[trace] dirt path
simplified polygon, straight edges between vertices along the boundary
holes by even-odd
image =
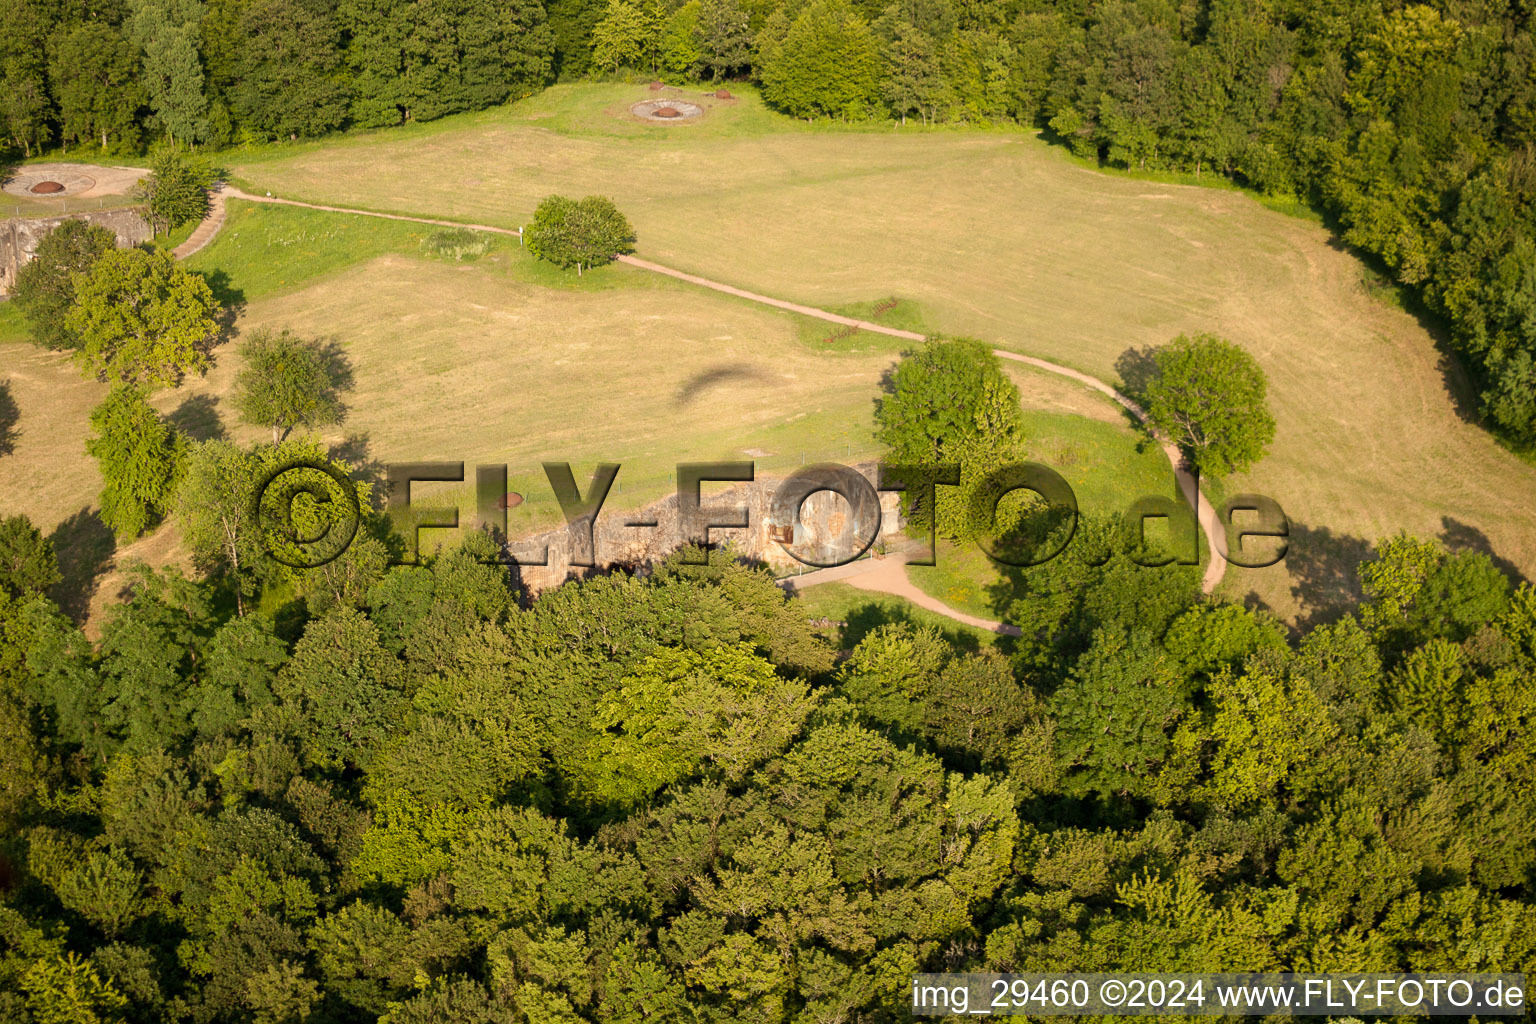
[[[970,616],[935,599],[912,584],[906,575],[903,557],[858,562],[780,581],[790,590],[843,579],[857,588],[891,594],[967,625],[1005,635],[1019,635],[1018,627]],[[226,184],[214,194],[209,215],[188,240],[174,252],[180,259],[209,243],[222,225],[226,198],[300,207],[322,211],[469,229],[522,237],[521,230],[301,202],[267,195],[257,196]],[[926,336],[763,295],[632,256],[620,255],[617,260],[627,265],[768,306],[846,326],[907,340],[924,341]],[[1220,529],[1216,511],[1201,491],[1176,446],[1164,441],[1161,446],[1171,465],[1185,499],[1196,510],[1198,523],[1205,532],[1210,558],[1202,583],[1203,591],[1210,594],[1220,582],[1226,567],[1224,530]],[[1110,397],[1146,425],[1150,418],[1138,404],[1102,380],[1057,363],[998,349],[993,354],[1069,378]]]
[[[945,604],[915,586],[905,572],[906,555],[896,554],[877,559],[867,558],[850,563],[780,580],[779,585],[790,593],[825,583],[844,582],[857,589],[888,594],[905,599],[915,605],[975,628],[1006,636],[1021,636],[1021,629],[1017,626],[975,617]]]
[[[742,289],[631,256],[619,255],[617,260],[631,266],[672,277],[702,287],[788,311],[842,325],[909,340],[922,341],[927,337],[920,333],[893,328],[774,298]]]
[[[221,191],[224,196],[255,202],[294,206],[321,211],[367,216],[393,220],[427,224],[438,226],[455,227],[521,237],[521,230],[481,224],[474,224],[358,209],[315,204],[280,198],[269,195],[261,196],[248,193],[226,183]]]
[[[184,242],[173,249],[173,256],[178,259],[185,259],[208,245],[221,229],[226,217],[225,193],[218,185],[209,191],[209,212]]]

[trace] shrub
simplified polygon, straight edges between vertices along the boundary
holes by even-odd
[[[528,232],[527,245],[535,256],[564,268],[576,267],[579,276],[583,268],[610,263],[618,254],[632,252],[635,236],[632,227],[610,199],[599,196],[588,196],[578,201],[560,196],[549,196],[540,203]]]
[[[422,242],[422,251],[437,257],[459,261],[473,260],[487,253],[492,247],[491,239],[483,233],[464,228],[444,228],[432,232]]]

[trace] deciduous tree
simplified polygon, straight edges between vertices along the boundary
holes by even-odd
[[[233,403],[244,422],[270,428],[274,445],[298,426],[310,430],[339,422],[345,412],[337,392],[348,383],[349,375],[340,353],[315,341],[301,339],[286,329],[278,333],[262,328],[242,343],[238,351],[244,365],[236,376]]]
[[[1209,334],[1181,336],[1155,354],[1157,373],[1147,386],[1148,412],[1154,424],[1185,451],[1196,470],[1220,476],[1244,471],[1261,458],[1274,437],[1275,421],[1266,404],[1267,379],[1256,361],[1239,346]]]
[[[698,38],[704,66],[708,68],[714,80],[732,76],[751,64],[753,40],[749,15],[737,0],[699,0],[698,17]]]
[[[636,235],[626,219],[609,198],[599,196],[588,196],[579,201],[556,195],[541,201],[528,231],[528,246],[534,255],[563,268],[576,267],[580,276],[583,267],[592,267],[612,262],[617,255],[632,252]]]
[[[232,110],[240,126],[261,139],[319,135],[339,127],[346,117],[348,101],[344,84],[341,27],[334,14],[334,5],[308,0],[262,0],[243,7],[237,26],[240,43],[234,55],[233,82],[229,93]]]
[[[868,24],[846,0],[813,0],[793,21],[781,44],[774,48],[760,69],[764,96],[771,104],[794,116],[805,118],[827,117],[856,120],[870,116],[878,103],[880,83],[880,62],[878,42]]]
[[[60,579],[55,552],[52,544],[24,515],[0,516],[0,590],[18,598],[42,593]]]
[[[98,259],[89,274],[76,279],[77,302],[66,318],[66,327],[81,338],[80,359],[90,372],[100,377],[151,387],[176,384],[188,373],[202,373],[209,364],[208,352],[218,335],[220,308],[204,278],[180,268],[168,250],[135,248],[109,251]]]
[[[88,275],[102,255],[115,247],[115,237],[110,231],[83,220],[67,220],[45,236],[38,245],[33,257],[18,273],[14,301],[28,323],[32,337],[39,344],[51,349],[75,349],[82,343],[79,335],[68,326],[67,317],[76,302],[76,280],[78,275]]]
[[[122,540],[132,540],[157,523],[169,509],[184,460],[184,443],[180,435],[148,404],[142,391],[134,385],[120,384],[91,415],[92,436],[87,440],[86,451],[97,459],[103,482],[100,519]]]
[[[50,75],[59,104],[62,139],[72,142],[95,142],[102,151],[126,150],[138,142],[137,113],[144,100],[138,56],[132,44],[110,25],[92,21],[80,24],[59,39],[52,53]]]
[[[627,0],[610,0],[605,14],[592,31],[591,43],[593,60],[600,66],[610,67],[615,74],[623,67],[636,67],[650,48],[654,28],[641,5]]]

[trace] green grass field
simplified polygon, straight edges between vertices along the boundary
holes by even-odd
[[[1175,494],[1175,484],[1166,458],[1125,424],[1093,418],[1090,411],[1068,413],[1030,409],[1025,413],[1026,457],[1057,470],[1073,488],[1082,514],[1105,516],[1125,512],[1139,497]],[[910,566],[907,571],[912,583],[950,606],[987,619],[1000,619],[1006,610],[995,607],[988,596],[988,588],[1002,579],[997,566],[974,544],[940,543],[933,566]],[[1112,416],[1113,403],[1094,396]]]
[[[1033,137],[1009,131],[810,127],[769,113],[750,93],[688,126],[641,124],[625,117],[627,104],[646,95],[643,85],[562,85],[522,104],[404,130],[229,156],[240,179],[290,197],[512,225],[525,222],[543,194],[599,192],[613,196],[636,224],[641,256],[784,298],[835,308],[897,295],[921,309],[925,327],[1059,360],[1112,380],[1121,355],[1186,331],[1213,330],[1247,346],[1268,372],[1279,433],[1269,457],[1247,476],[1223,482],[1229,492],[1256,490],[1278,499],[1298,527],[1288,568],[1229,572],[1228,593],[1254,596],[1288,617],[1330,596],[1351,571],[1341,560],[1400,529],[1485,543],[1526,572],[1536,568],[1536,469],[1505,451],[1460,411],[1459,385],[1423,325],[1367,292],[1360,261],[1334,247],[1316,220],[1283,215],[1238,192],[1096,172]]]

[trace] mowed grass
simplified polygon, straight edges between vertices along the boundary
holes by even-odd
[[[256,204],[232,203],[226,231],[190,263],[240,303],[239,333],[267,325],[338,343],[353,368],[346,421],[323,435],[336,452],[376,477],[385,463],[428,460],[466,462],[466,486],[418,485],[416,500],[457,502],[465,526],[474,525],[474,465],[507,464],[510,488],[528,499],[508,516],[512,536],[554,526],[562,520],[540,463],[572,461],[583,491],[596,462],[619,462],[623,468],[606,509],[633,508],[674,491],[677,462],[717,460],[754,461],[760,475],[783,475],[804,462],[871,459],[873,400],[894,353],[819,351],[801,341],[798,317],[617,265],[576,277],[540,265],[513,241],[499,240],[488,254],[463,262],[427,255],[422,244],[430,226]],[[18,342],[0,344],[1,373],[20,412],[14,452],[0,457],[0,489],[5,513],[23,512],[47,532],[74,516],[81,524],[93,517],[102,481],[85,449],[90,410],[106,395],[107,385],[83,377],[71,357]],[[237,343],[220,346],[209,374],[153,396],[154,405],[194,437],[226,436],[246,443],[268,438],[268,431],[239,422],[228,401],[241,365]],[[185,561],[173,525],[115,553],[160,562]],[[96,606],[117,590],[106,576]],[[96,545],[100,524],[83,532]]]
[[[1297,527],[1290,559],[1272,571],[1228,570],[1227,593],[1252,596],[1292,619],[1347,594],[1355,558],[1398,529],[1488,546],[1527,574],[1536,568],[1536,468],[1502,449],[1459,408],[1455,380],[1422,324],[1366,293],[1359,260],[1335,247],[1316,222],[1274,212],[1244,194],[1098,173],[1018,131],[810,128],[766,111],[750,92],[689,126],[643,125],[626,118],[627,104],[649,96],[642,85],[565,85],[511,107],[406,130],[229,156],[239,177],[283,196],[516,226],[547,193],[602,193],[614,197],[636,225],[641,256],[750,289],[829,308],[895,295],[920,306],[926,327],[1052,358],[1114,381],[1121,355],[1189,331],[1214,331],[1245,345],[1267,371],[1279,434],[1269,455],[1251,474],[1222,482],[1226,492],[1259,491],[1279,500]]]
[[[302,334],[339,341],[355,369],[347,422],[327,438],[374,462],[465,461],[467,485],[417,487],[423,502],[435,493],[458,501],[466,524],[473,518],[473,465],[507,464],[510,488],[527,499],[508,516],[512,536],[561,521],[540,463],[570,461],[583,488],[597,462],[619,462],[622,468],[608,508],[634,507],[672,492],[678,462],[722,460],[755,461],[759,474],[783,473],[805,462],[871,458],[873,400],[892,354],[820,353],[801,345],[791,316],[614,266],[586,276],[605,281],[604,288],[558,289],[523,281],[515,270],[526,257],[513,252],[503,260],[456,264],[401,255],[380,257],[299,291],[251,303],[245,322],[290,327]],[[239,362],[232,357],[194,387],[222,403]]]

